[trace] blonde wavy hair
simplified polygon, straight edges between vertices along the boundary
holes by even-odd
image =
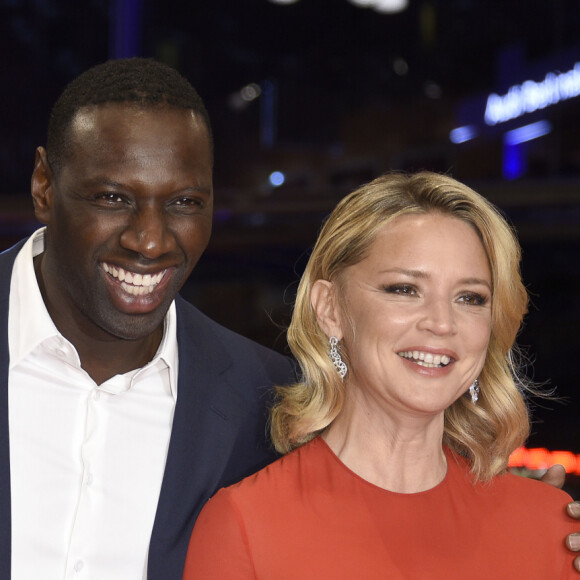
[[[276,449],[283,454],[309,441],[327,427],[341,411],[348,382],[340,379],[328,356],[328,338],[319,326],[310,301],[311,289],[316,280],[336,281],[344,270],[364,259],[379,230],[390,221],[402,215],[437,213],[451,216],[470,224],[479,235],[489,261],[492,277],[491,335],[484,365],[479,377],[481,391],[478,404],[474,406],[468,397],[461,397],[445,411],[444,443],[469,460],[474,478],[485,481],[505,470],[510,453],[524,442],[529,433],[529,416],[524,394],[527,388],[524,380],[518,374],[516,336],[527,310],[528,296],[520,275],[521,250],[515,234],[497,209],[483,197],[465,185],[447,176],[429,172],[414,174],[388,173],[361,187],[344,198],[325,221],[300,282],[288,335],[289,345],[301,368],[302,380],[296,384],[277,387],[277,399],[270,416],[271,435]]]

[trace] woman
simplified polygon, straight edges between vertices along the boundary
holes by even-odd
[[[301,281],[287,338],[304,374],[302,383],[278,389],[279,399],[271,414],[271,433],[277,449],[288,455],[237,485],[221,490],[204,508],[192,535],[184,578],[335,579],[504,579],[517,577],[542,580],[574,577],[572,557],[564,547],[563,538],[573,531],[573,521],[564,513],[569,497],[562,491],[505,472],[510,453],[525,441],[530,427],[522,384],[514,360],[514,341],[527,307],[527,295],[519,274],[520,250],[514,234],[495,208],[471,189],[448,177],[430,173],[412,175],[392,174],[381,177],[344,198],[325,223]]]

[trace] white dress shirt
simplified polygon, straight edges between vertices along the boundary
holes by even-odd
[[[12,580],[90,579],[95,580],[143,580],[146,576],[148,547],[165,466],[177,392],[177,349],[175,304],[166,317],[162,342],[153,360],[141,369],[115,376],[98,386],[82,368],[75,347],[58,332],[44,305],[33,268],[33,257],[44,250],[44,230],[39,230],[25,245],[17,256],[12,276],[9,310],[10,365],[9,370],[9,417],[12,524]]]

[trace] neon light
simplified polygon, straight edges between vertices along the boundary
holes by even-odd
[[[471,125],[467,125],[465,126],[459,127],[452,130],[449,135],[450,141],[456,144],[460,144],[473,139],[477,136],[477,130],[475,126]]]
[[[548,72],[542,82],[536,82],[529,80],[519,85],[512,86],[505,95],[501,96],[493,93],[488,96],[484,118],[487,125],[495,125],[547,107],[580,95],[580,62],[576,62],[573,69],[563,73]]]
[[[405,10],[409,4],[408,0],[349,0],[350,3],[361,8],[372,8],[376,11],[382,13],[396,13]]]
[[[111,16],[112,28],[110,38],[110,53],[112,58],[120,58],[131,57],[139,55],[141,50],[142,15],[143,9],[141,0],[116,0],[111,3]]]
[[[507,132],[504,135],[503,162],[503,174],[505,179],[512,180],[521,176],[525,173],[527,166],[525,151],[522,144],[528,141],[538,138],[547,134],[552,131],[552,124],[545,120],[529,124]]]
[[[261,87],[255,83],[250,83],[242,88],[239,93],[241,98],[246,102],[250,102],[256,99],[261,95],[262,91]]]
[[[513,180],[518,178],[525,174],[527,168],[526,159],[523,149],[520,145],[513,145],[505,143],[503,150],[503,165],[502,169],[504,178],[508,180]]]
[[[408,7],[408,0],[375,0],[374,4],[374,8],[376,12],[391,14],[403,11]]]
[[[269,179],[270,184],[275,187],[279,187],[283,184],[285,180],[285,176],[282,172],[278,171],[275,171],[270,174]]]
[[[544,448],[534,448],[528,449],[524,447],[520,447],[512,453],[509,460],[508,467],[524,467],[533,470],[537,470],[546,469],[551,466],[557,464],[562,464],[565,468],[567,473],[580,475],[580,455],[576,455],[569,451],[550,451]]]
[[[551,132],[553,126],[547,121],[544,120],[523,126],[513,130],[509,131],[504,134],[504,143],[507,145],[517,145],[537,138],[545,135]]]

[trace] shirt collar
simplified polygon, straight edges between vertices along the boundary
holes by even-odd
[[[44,251],[44,238],[46,228],[39,228],[26,242],[16,257],[11,278],[9,309],[9,338],[10,368],[15,366],[38,346],[53,338],[68,342],[57,329],[46,308],[37,281],[32,259]],[[178,347],[177,343],[175,303],[173,301],[164,319],[164,330],[162,340],[154,357],[146,366],[136,372],[131,371],[135,376],[145,369],[162,361],[169,369],[170,388],[173,398],[177,399]],[[76,349],[71,345],[77,357]]]
[[[33,258],[44,250],[44,228],[40,228],[30,237],[19,252],[15,260],[11,278],[9,309],[9,334],[10,368],[14,367],[18,363],[40,344],[49,339],[61,336],[49,315],[42,298],[36,277],[33,264]]]
[[[151,365],[155,365],[159,361],[163,361],[167,366],[169,370],[169,382],[172,395],[175,401],[177,398],[177,385],[178,353],[176,311],[175,303],[173,300],[164,320],[164,331],[162,340],[154,357],[149,364],[138,371],[136,375],[143,371]]]

